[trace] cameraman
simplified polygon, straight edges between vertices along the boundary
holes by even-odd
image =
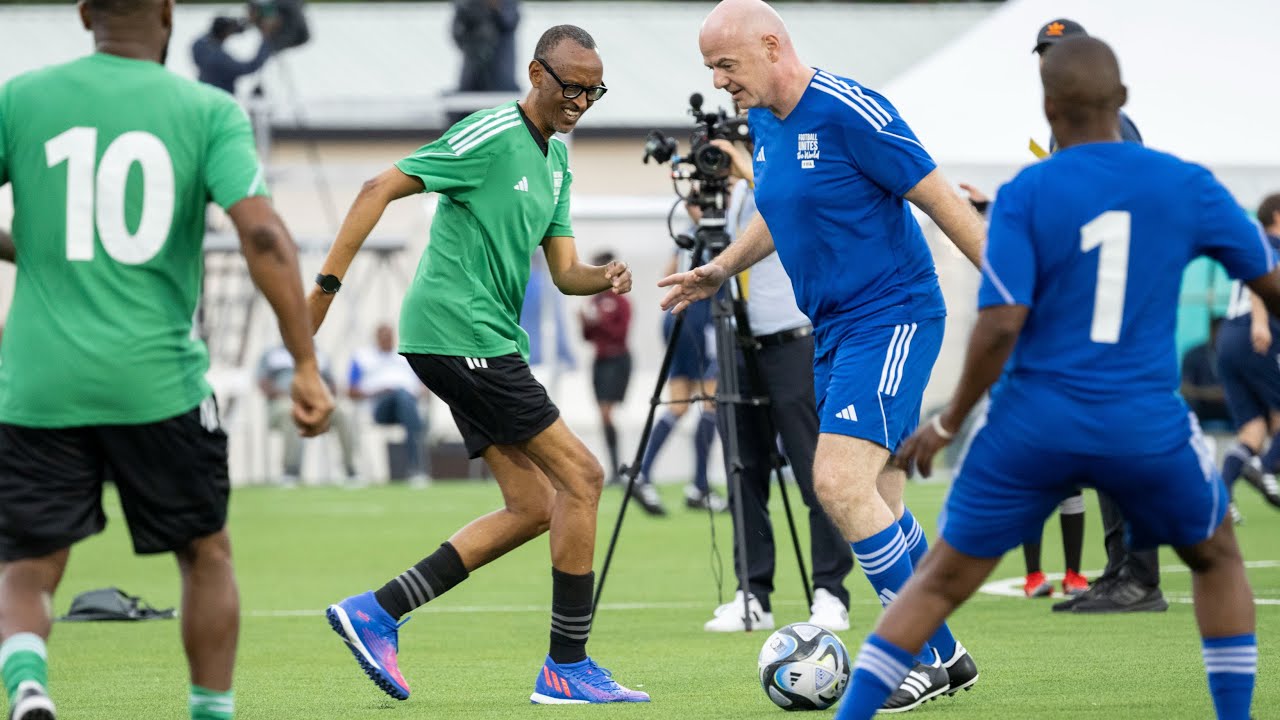
[[[267,61],[274,50],[270,38],[280,23],[277,17],[265,18],[255,12],[251,19],[244,19],[221,16],[214,19],[210,31],[195,41],[192,47],[193,60],[198,69],[198,80],[235,95],[235,83],[240,77],[257,72]],[[226,51],[224,44],[227,39],[246,30],[251,24],[256,26],[263,36],[256,55],[249,61],[239,61]]]
[[[770,424],[778,433],[809,515],[814,601],[809,622],[833,631],[847,631],[849,594],[842,583],[853,568],[853,558],[839,530],[826,515],[814,492],[812,471],[819,430],[815,400],[813,367],[814,343],[810,321],[797,307],[791,282],[775,252],[744,273],[743,286],[750,328],[755,340],[762,387],[753,387],[741,353],[737,358],[744,397],[766,394],[770,402],[766,407],[719,403],[719,412],[735,412],[743,473],[741,480],[745,528],[738,532],[738,540],[747,546],[749,607],[753,630],[774,628],[770,602],[775,564],[775,547],[768,509],[773,454],[778,438],[769,436]],[[732,159],[732,176],[737,178],[728,206],[726,229],[734,239],[757,213],[753,195],[754,181],[749,142],[746,154],[727,140],[712,141]],[[733,602],[720,606],[703,628],[709,632],[745,631],[741,590]],[[725,432],[723,415],[720,432]]]

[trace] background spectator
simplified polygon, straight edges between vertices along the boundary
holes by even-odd
[[[425,452],[424,443],[428,427],[427,418],[419,409],[419,400],[427,391],[414,373],[407,360],[397,352],[395,331],[390,324],[382,323],[376,329],[376,346],[357,351],[351,362],[349,377],[349,394],[354,399],[370,400],[374,422],[384,425],[402,425],[405,431],[406,470],[410,486],[425,487],[429,481],[428,457]]]
[[[520,17],[519,0],[454,0],[455,13],[452,25],[452,38],[464,57],[458,91],[465,92],[518,91],[514,77],[515,61],[515,33]]]
[[[267,350],[261,357],[257,372],[257,381],[268,402],[269,427],[274,431],[281,431],[284,439],[283,471],[278,484],[287,487],[296,486],[300,481],[303,451],[302,438],[295,430],[292,420],[292,403],[290,392],[294,371],[294,360],[282,344]],[[339,441],[347,483],[354,486],[361,483],[357,469],[357,441],[347,415],[343,409],[336,405],[329,424]],[[316,353],[321,376],[332,393],[337,394],[329,360],[323,353]]]
[[[272,19],[261,19],[254,21],[228,17],[216,17],[209,32],[195,41],[192,47],[192,56],[198,70],[198,81],[220,88],[234,96],[236,82],[240,77],[255,73],[264,66],[273,51],[270,38],[279,21]],[[224,46],[226,40],[232,36],[246,30],[251,24],[256,25],[263,35],[257,52],[253,58],[247,61],[238,60],[227,52]]]
[[[1182,359],[1182,379],[1181,392],[1190,407],[1196,414],[1202,426],[1208,429],[1228,429],[1232,426],[1224,389],[1218,376],[1215,346],[1223,320],[1220,316],[1212,320],[1209,340],[1188,350]]]
[[[620,466],[617,431],[613,421],[613,409],[624,400],[632,371],[632,360],[628,346],[628,336],[631,319],[631,305],[627,297],[608,290],[592,296],[588,304],[580,313],[584,338],[594,345],[595,357],[592,368],[593,388],[597,401],[610,462],[606,472],[609,483],[618,483]],[[593,265],[604,266],[616,259],[613,253],[608,251],[597,254],[591,261]]]

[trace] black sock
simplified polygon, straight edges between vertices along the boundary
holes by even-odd
[[[553,597],[549,655],[556,664],[576,663],[588,658],[585,648],[592,622],[592,595],[594,587],[594,572],[583,575],[575,575],[562,572],[553,567]]]
[[[1034,543],[1024,543],[1023,548],[1026,567],[1026,573],[1030,574],[1041,571],[1041,542]]]
[[[603,428],[606,443],[611,463],[611,467],[607,468],[606,479],[615,477],[619,474],[618,441],[616,426],[611,423],[606,423]]]
[[[1078,573],[1081,569],[1082,554],[1084,539],[1084,513],[1060,513],[1060,521],[1064,551],[1064,557],[1067,569]]]
[[[434,599],[466,579],[469,574],[456,550],[449,542],[445,542],[435,552],[387,583],[374,593],[378,603],[397,620],[404,615]]]

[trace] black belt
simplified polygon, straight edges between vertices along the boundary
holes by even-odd
[[[811,336],[813,332],[812,326],[805,325],[801,327],[782,331],[766,335],[759,335],[754,338],[757,344],[763,347],[776,346],[785,344],[792,341],[806,337]]]

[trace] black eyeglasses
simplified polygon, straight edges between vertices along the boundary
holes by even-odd
[[[577,84],[564,82],[541,57],[534,59],[545,69],[562,88],[563,97],[567,99],[575,99],[585,92],[589,101],[593,102],[599,100],[609,89],[603,85],[588,87]]]

